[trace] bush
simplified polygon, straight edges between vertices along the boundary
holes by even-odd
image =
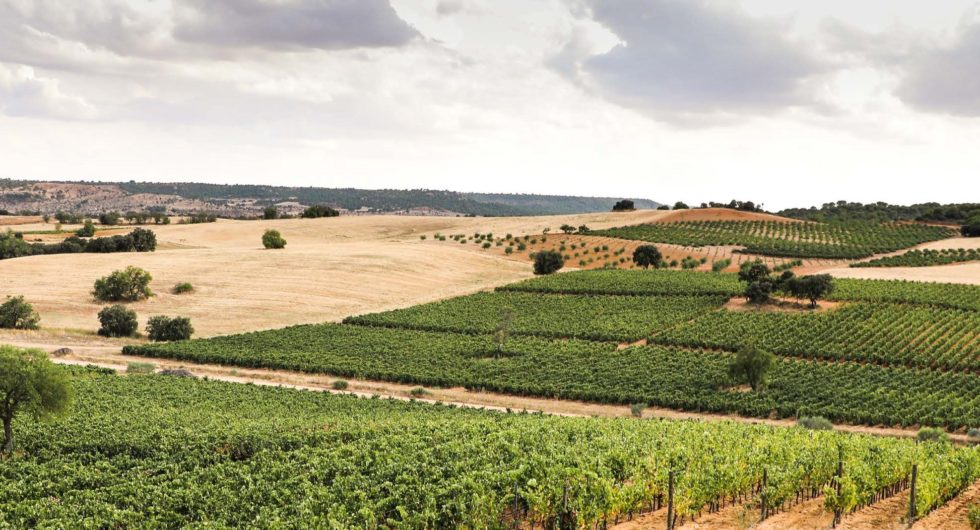
[[[833,430],[833,425],[831,421],[821,416],[815,416],[809,417],[805,416],[798,419],[798,425],[804,428],[812,430]]]
[[[949,443],[950,440],[948,435],[943,429],[927,427],[919,430],[915,439],[920,442],[928,442]]]
[[[967,436],[973,441],[980,443],[980,428],[972,428],[968,430]]]
[[[79,237],[94,237],[96,230],[94,223],[88,218],[84,223],[83,227],[76,231],[76,235]]]
[[[534,258],[534,274],[539,275],[545,275],[554,273],[564,266],[564,259],[558,252],[552,251],[541,251],[536,254]]]
[[[270,220],[279,218],[279,212],[275,206],[267,206],[263,211],[263,219]]]
[[[712,264],[712,271],[716,273],[720,273],[725,269],[731,264],[731,259],[723,259],[722,260],[714,261]]]
[[[173,341],[186,340],[190,338],[194,331],[189,318],[183,317],[154,316],[148,320],[146,328],[147,334],[150,340],[155,341]]]
[[[283,249],[286,245],[286,240],[281,235],[279,231],[270,229],[263,234],[262,239],[263,246],[267,249]]]
[[[153,374],[156,368],[155,364],[146,362],[130,362],[127,364],[127,368],[126,372],[130,374]]]
[[[142,228],[136,228],[127,236],[132,242],[132,248],[137,252],[150,252],[155,251],[157,243],[155,233],[150,230]]]
[[[972,505],[969,509],[968,515],[968,519],[970,526],[971,530],[980,530],[980,505]]]
[[[40,319],[38,313],[33,309],[32,305],[26,302],[23,296],[17,296],[15,297],[8,297],[6,301],[0,305],[0,328],[7,329],[37,329]]]
[[[336,380],[331,385],[334,390],[346,390],[349,386],[347,381],[343,380]]]
[[[173,289],[172,288],[172,293],[177,295],[181,294],[190,293],[195,290],[192,284],[187,282],[183,282],[175,285]]]
[[[310,218],[333,217],[339,216],[339,212],[331,207],[324,205],[314,205],[307,208],[301,215],[302,218]]]
[[[103,308],[98,314],[98,319],[101,325],[98,331],[98,335],[106,337],[129,337],[134,335],[138,327],[137,314],[123,305],[119,304]]]
[[[641,418],[646,407],[646,404],[640,403],[634,403],[630,405],[630,412],[633,417]]]
[[[98,300],[112,302],[123,301],[127,302],[140,300],[152,296],[152,292],[148,286],[153,277],[146,271],[137,267],[130,266],[125,269],[116,271],[105,277],[96,280],[92,294]]]
[[[411,396],[416,397],[422,397],[427,396],[431,394],[429,391],[422,387],[416,387],[409,392]]]

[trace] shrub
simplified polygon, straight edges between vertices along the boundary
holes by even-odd
[[[431,394],[429,391],[422,387],[416,387],[409,392],[411,396],[416,397],[421,397],[426,396]]]
[[[970,526],[971,530],[980,530],[980,505],[972,505],[969,509],[968,515],[968,519]]]
[[[349,386],[347,381],[343,380],[336,380],[331,385],[334,390],[346,390]]]
[[[150,340],[155,341],[173,341],[186,340],[190,338],[194,331],[189,318],[183,317],[154,316],[148,320],[146,328],[147,334]]]
[[[99,215],[99,220],[100,224],[109,226],[114,225],[118,225],[122,216],[118,211],[109,211]]]
[[[646,404],[640,403],[634,403],[630,405],[630,412],[633,417],[641,418],[646,407]]]
[[[23,296],[17,296],[15,297],[8,297],[6,301],[0,305],[0,328],[11,329],[37,329],[40,319],[38,313],[33,309],[32,305],[26,302]]]
[[[423,235],[420,235],[420,240],[424,241],[425,239],[426,241],[427,237],[424,233]]]
[[[926,427],[919,430],[915,439],[920,442],[928,442],[949,443],[950,440],[948,434],[943,430],[939,428]]]
[[[286,245],[286,241],[277,230],[267,229],[262,237],[263,246],[267,249],[283,249]]]
[[[137,252],[150,252],[155,251],[157,243],[154,232],[150,230],[137,227],[127,237],[131,240],[133,249]]]
[[[541,251],[536,254],[534,258],[534,274],[539,275],[545,275],[554,273],[563,267],[564,263],[564,259],[558,252],[552,251]]]
[[[487,249],[491,248],[492,244],[489,242],[485,242],[482,246],[483,249]]]
[[[339,212],[331,207],[324,205],[313,205],[304,210],[300,217],[305,218],[310,218],[333,217],[339,216]]]
[[[513,253],[513,247],[509,246],[507,247],[505,247],[504,252],[509,255]]]
[[[192,284],[187,282],[183,282],[175,285],[173,289],[172,288],[172,293],[177,295],[181,294],[190,293],[195,290]]]
[[[805,416],[798,419],[798,425],[804,428],[812,430],[833,430],[833,425],[831,421],[821,416]]]
[[[137,314],[123,305],[119,304],[103,308],[98,314],[98,319],[101,325],[98,331],[98,335],[106,337],[129,337],[134,335],[138,327]]]
[[[980,442],[980,428],[972,428],[968,430],[968,436],[971,440],[976,442]]]
[[[150,374],[154,373],[156,368],[155,364],[146,362],[129,362],[127,365],[127,373],[132,374]]]
[[[263,209],[263,219],[270,220],[279,218],[279,212],[275,206],[269,206]]]
[[[137,267],[130,266],[125,269],[116,271],[105,277],[96,280],[92,294],[97,300],[110,302],[127,301],[136,301],[153,296],[149,286],[152,276],[146,271]]]
[[[94,237],[96,230],[94,223],[90,219],[86,219],[84,223],[83,227],[76,231],[76,235],[79,237]]]
[[[718,273],[722,272],[725,269],[731,264],[731,259],[721,259],[723,260],[714,261],[712,264],[712,271]]]

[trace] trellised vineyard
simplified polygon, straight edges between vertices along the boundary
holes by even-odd
[[[980,250],[976,249],[961,249],[919,250],[912,250],[900,255],[884,257],[862,262],[850,263],[850,267],[919,267],[945,265],[980,260]]]
[[[566,294],[622,295],[721,295],[734,296],[743,292],[746,286],[731,274],[707,274],[691,271],[595,270],[593,271],[578,271],[555,275],[544,276],[500,287],[498,291],[512,291]]]
[[[592,235],[692,246],[741,246],[746,253],[780,257],[843,259],[858,259],[881,253],[887,253],[955,235],[951,228],[905,223],[844,222],[826,223],[770,221],[684,221],[644,224],[594,231]]]
[[[421,330],[472,333],[491,333],[506,313],[513,314],[513,320],[510,330],[515,333],[560,338],[576,338],[604,341],[636,341],[644,338],[652,331],[682,322],[721,306],[728,298],[719,296],[675,296],[667,297],[637,296],[612,296],[594,297],[571,295],[511,292],[477,293],[476,294],[399,310],[348,318],[345,323]]]
[[[510,528],[515,520],[540,528],[560,520],[577,528],[610,525],[637,513],[665,507],[672,479],[674,512],[681,521],[732,502],[761,502],[770,513],[799,498],[823,493],[825,509],[844,513],[908,486],[912,465],[917,465],[917,515],[922,517],[980,476],[980,451],[943,444],[722,422],[613,420],[496,413],[160,376],[113,376],[78,370],[71,380],[77,395],[74,414],[49,424],[17,424],[26,455],[5,461],[0,473],[0,526],[16,528],[45,527],[110,527],[389,528]]]

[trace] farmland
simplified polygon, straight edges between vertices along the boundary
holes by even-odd
[[[801,495],[808,496],[839,480],[849,495],[826,497],[824,509],[849,512],[908,485],[912,463],[918,466],[916,515],[922,517],[980,476],[980,453],[976,449],[800,429],[780,429],[731,423],[580,419],[494,413],[158,376],[119,376],[76,370],[71,379],[78,395],[74,414],[53,423],[18,425],[26,455],[6,462],[0,473],[0,525],[15,527],[93,525],[176,527],[192,524],[215,527],[289,528],[378,526],[407,528],[506,527],[514,517],[538,526],[565,516],[578,528],[619,521],[634,513],[664,508],[672,475],[676,517],[687,519],[721,504],[753,499],[773,512]]]
[[[857,222],[831,223],[816,223],[765,221],[686,221],[642,224],[597,231],[593,235],[604,235],[618,238],[695,246],[710,246],[739,245],[746,253],[770,256],[855,259],[893,251],[953,236],[955,232],[948,228],[913,224]]]
[[[852,263],[850,267],[919,267],[945,265],[973,261],[980,261],[980,252],[976,249],[961,249],[921,250],[912,250],[900,255],[884,257],[862,262]]]

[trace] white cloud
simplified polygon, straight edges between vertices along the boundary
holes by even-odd
[[[28,66],[0,63],[0,112],[12,116],[32,116],[49,117],[73,120],[93,118],[96,114],[96,109],[81,97],[66,94],[61,91],[58,80],[36,75],[34,69]]]

